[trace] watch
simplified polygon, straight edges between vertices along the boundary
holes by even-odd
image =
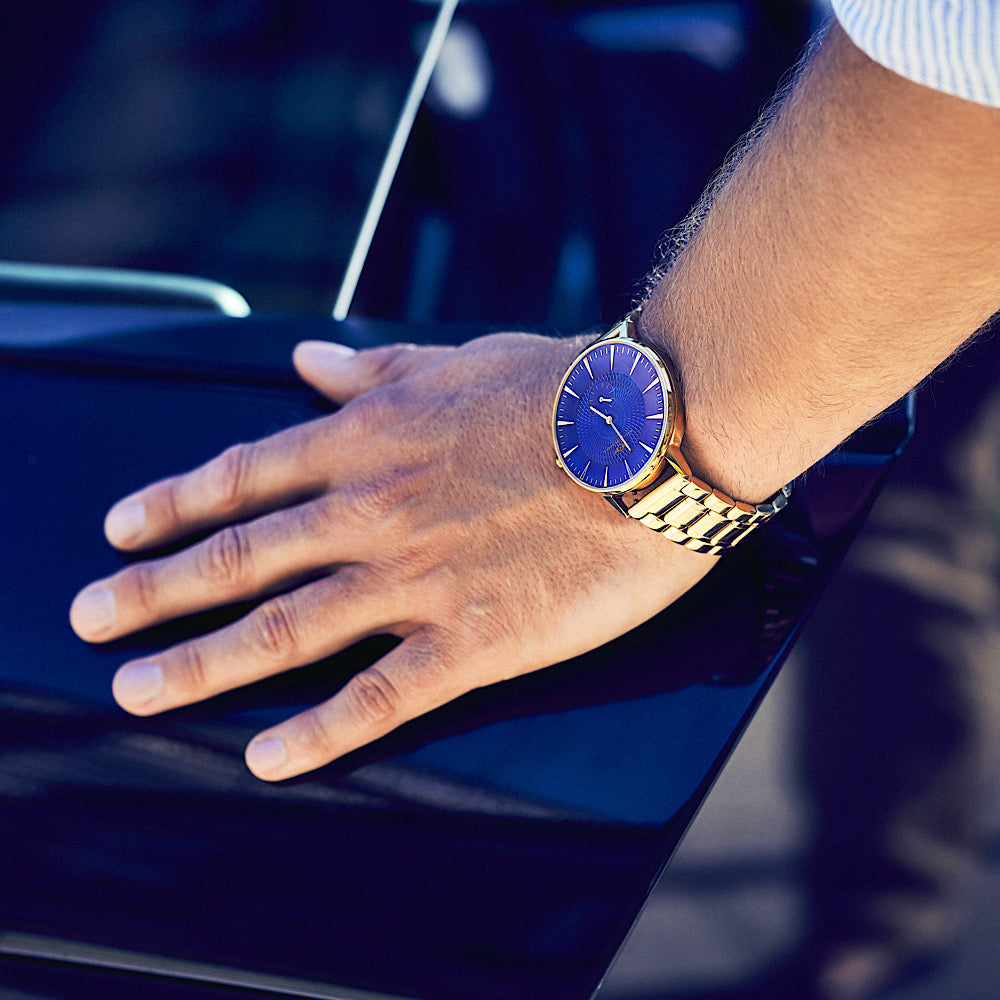
[[[577,356],[559,386],[553,410],[552,429],[558,465],[582,488],[604,495],[616,509],[693,551],[717,555],[732,547],[787,504],[792,486],[785,486],[762,504],[752,504],[734,499],[696,478],[680,449],[685,425],[679,378],[666,358],[637,337],[637,309]]]

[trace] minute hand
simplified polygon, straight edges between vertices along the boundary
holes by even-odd
[[[609,415],[608,419],[608,423],[615,432],[619,438],[625,446],[628,451],[631,452],[631,449],[627,442],[615,425],[612,418]]]
[[[613,422],[613,418],[610,414],[606,414],[591,405],[588,408],[595,414],[603,418],[608,425],[613,429],[628,451],[631,452],[631,449],[624,437],[621,434]]]

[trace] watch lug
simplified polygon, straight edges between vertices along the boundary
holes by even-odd
[[[628,516],[629,514],[629,509],[625,504],[621,496],[612,494],[605,494],[604,496],[607,501],[608,502],[623,515]]]
[[[638,341],[635,319],[636,313],[630,313],[594,342],[597,343],[620,339],[625,340]]]
[[[675,473],[679,473],[687,479],[693,479],[693,474],[688,462],[679,448],[672,447],[667,450],[665,457],[665,461],[668,466],[672,467]],[[664,478],[669,478],[668,470],[664,469],[653,485],[659,484]]]

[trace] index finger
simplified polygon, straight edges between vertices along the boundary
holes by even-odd
[[[260,441],[236,444],[194,470],[156,482],[117,502],[106,515],[104,529],[108,541],[118,549],[133,550],[167,542],[190,533],[253,515],[273,507],[310,498],[323,488],[324,480],[320,469],[309,457],[310,424],[293,427]]]

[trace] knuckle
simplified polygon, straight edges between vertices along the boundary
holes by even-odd
[[[353,519],[359,521],[380,521],[393,512],[393,506],[389,498],[387,490],[383,489],[381,480],[353,484],[346,490],[345,504],[348,515]]]
[[[345,504],[349,516],[358,521],[380,521],[395,510],[392,495],[392,485],[388,477],[380,477],[363,483],[354,483],[346,490]]]
[[[452,691],[457,674],[453,667],[452,643],[442,629],[425,627],[419,633],[411,638],[407,644],[407,656],[404,664],[408,683],[428,702],[437,700],[441,694]]]
[[[516,620],[516,610],[497,603],[494,599],[473,595],[465,595],[455,612],[454,618],[462,622],[463,629],[475,648],[490,649],[499,641],[515,631],[513,624]]]
[[[240,506],[249,485],[254,459],[254,445],[246,443],[241,443],[228,448],[210,463],[208,469],[208,484],[215,507],[223,512],[233,511]]]
[[[339,526],[339,515],[330,496],[325,496],[319,499],[303,505],[295,514],[298,520],[297,527],[302,536],[320,542],[336,533]]]
[[[179,479],[172,479],[164,483],[160,501],[165,511],[168,523],[172,528],[184,523],[179,494]]]
[[[353,721],[365,727],[380,726],[393,719],[399,711],[401,703],[400,691],[378,666],[372,666],[352,679],[344,689],[344,702],[346,710]]]
[[[189,642],[175,648],[172,654],[173,661],[170,671],[171,684],[184,698],[197,698],[204,697],[209,681],[207,666],[200,648],[196,642]]]
[[[366,353],[365,360],[372,383],[383,385],[397,381],[407,373],[413,360],[416,349],[415,345],[400,343],[374,349]]]
[[[305,749],[306,753],[318,763],[325,763],[338,755],[335,746],[334,732],[325,724],[320,711],[314,707],[301,713],[296,720],[301,733],[298,743]]]
[[[155,570],[153,564],[140,562],[135,564],[126,571],[126,585],[136,605],[145,618],[155,618],[158,613],[158,589]]]
[[[389,394],[382,390],[367,393],[352,400],[338,412],[337,417],[341,432],[351,440],[366,440],[390,422],[391,399]]]
[[[246,530],[241,524],[224,528],[209,538],[199,552],[199,573],[206,580],[218,588],[230,591],[245,582],[251,571],[252,561],[249,538]]]
[[[381,520],[398,514],[406,508],[420,491],[415,477],[400,470],[392,471],[352,484],[346,488],[345,505],[349,515],[361,521]]]
[[[273,659],[285,662],[292,660],[299,647],[298,627],[292,599],[286,595],[280,595],[262,604],[252,612],[249,619],[251,644],[255,650]]]
[[[336,587],[336,600],[343,605],[347,605],[365,597],[378,587],[379,580],[368,565],[356,563],[350,563],[338,567],[335,574],[334,580]]]

